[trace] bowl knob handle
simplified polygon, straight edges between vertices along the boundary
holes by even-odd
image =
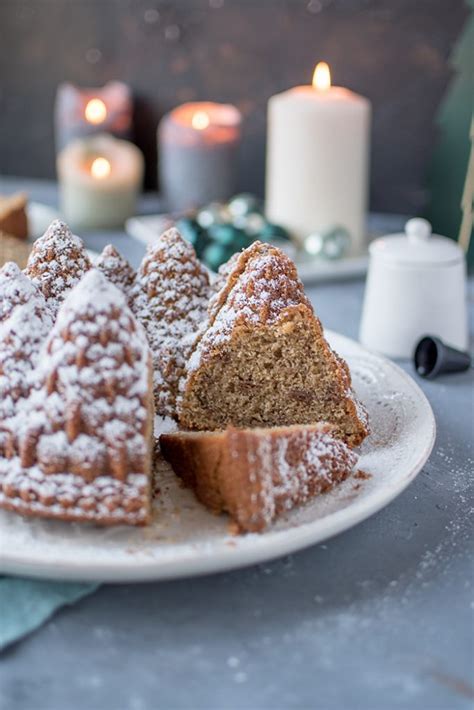
[[[432,232],[432,226],[428,220],[421,218],[413,218],[408,220],[405,226],[405,231],[409,242],[414,244],[428,241]]]

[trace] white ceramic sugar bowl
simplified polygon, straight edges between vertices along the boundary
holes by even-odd
[[[360,331],[360,340],[365,346],[394,358],[406,358],[412,356],[416,344],[420,337],[427,334],[438,336],[448,344],[465,351],[468,344],[466,295],[466,265],[464,253],[457,243],[445,237],[431,234],[431,225],[427,220],[415,218],[408,221],[405,228],[405,234],[396,234],[377,239],[370,245],[370,259]]]

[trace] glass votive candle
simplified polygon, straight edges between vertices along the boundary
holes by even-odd
[[[101,88],[80,88],[68,82],[60,84],[57,90],[55,108],[55,127],[56,147],[58,151],[62,150],[70,141],[100,133],[109,133],[121,138],[128,138],[131,134],[133,115],[133,102],[130,89],[125,83],[117,81],[111,81]]]
[[[144,162],[141,151],[132,143],[106,135],[99,135],[84,139],[77,139],[66,146],[57,157],[57,168],[60,190],[60,209],[64,218],[72,228],[81,229],[110,228],[122,226],[126,220],[136,212],[136,202],[143,182]]]

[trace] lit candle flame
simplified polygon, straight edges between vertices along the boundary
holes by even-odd
[[[107,116],[107,109],[105,104],[102,100],[97,98],[92,98],[94,99],[89,100],[85,108],[85,117],[88,122],[97,125],[104,122]]]
[[[102,157],[98,157],[92,162],[90,170],[92,177],[99,179],[103,179],[109,176],[111,172],[111,167],[110,163],[107,159]]]
[[[191,123],[193,128],[199,130],[203,130],[207,128],[210,124],[210,120],[208,114],[204,111],[198,111],[192,116]]]
[[[328,90],[331,86],[331,76],[329,67],[326,62],[319,62],[316,66],[314,71],[312,83],[315,89],[323,91]]]

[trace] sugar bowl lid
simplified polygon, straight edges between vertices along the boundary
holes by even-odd
[[[433,235],[430,222],[421,218],[412,218],[405,224],[405,234],[395,234],[379,238],[373,241],[369,249],[372,256],[386,260],[392,263],[420,266],[445,266],[460,262],[464,257],[464,253],[457,243],[450,239],[439,235]]]

